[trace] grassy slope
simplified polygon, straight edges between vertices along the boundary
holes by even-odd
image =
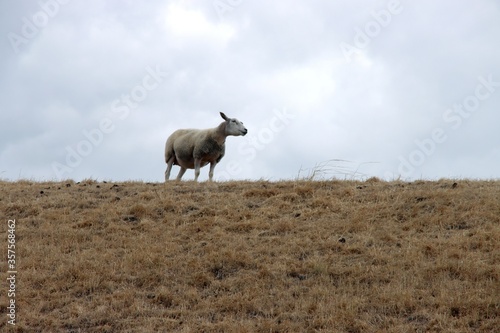
[[[50,183],[0,182],[0,213],[2,220],[16,219],[18,279],[17,284],[17,331],[120,332],[174,331],[181,332],[409,332],[492,332],[500,326],[500,182],[472,181],[404,182],[363,182],[338,181],[324,182],[248,182],[210,183],[172,182],[167,184],[75,182]],[[5,330],[7,298],[5,289],[0,298],[1,313],[0,330]],[[2,223],[2,261],[6,256],[7,223]]]

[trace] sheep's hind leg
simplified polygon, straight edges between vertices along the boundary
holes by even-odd
[[[165,172],[165,181],[168,181],[170,176],[171,170],[175,157],[176,156],[172,156],[167,162],[167,168]]]
[[[186,168],[182,167],[181,168],[177,176],[176,180],[179,181],[180,181],[182,177],[186,171]]]
[[[195,179],[193,180],[198,181],[198,178],[200,174],[201,160],[199,159],[195,159],[194,163],[195,171]]]

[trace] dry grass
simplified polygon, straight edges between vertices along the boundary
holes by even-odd
[[[161,184],[97,182],[90,180],[79,183],[0,182],[0,212],[2,220],[15,219],[18,252],[17,325],[13,329],[6,321],[7,292],[1,291],[1,331],[38,332],[495,332],[500,325],[500,181],[443,180],[436,182],[386,182],[370,179],[365,182],[346,181],[234,182],[209,184],[188,182]],[[2,222],[2,246],[6,254],[7,224]]]

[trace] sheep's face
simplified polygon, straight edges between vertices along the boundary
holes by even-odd
[[[244,126],[242,122],[237,119],[233,118],[230,118],[226,117],[222,112],[221,115],[226,122],[226,133],[227,135],[238,136],[242,136],[246,135],[248,131]]]
[[[227,123],[226,128],[226,134],[229,135],[238,136],[242,136],[246,135],[248,131],[247,130],[244,126],[242,122],[234,118],[232,118],[225,122]]]

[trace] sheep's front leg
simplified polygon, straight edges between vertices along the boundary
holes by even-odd
[[[216,162],[212,162],[210,165],[209,176],[209,181],[212,181],[215,167],[217,164]]]
[[[193,180],[197,181],[200,174],[201,161],[200,159],[196,159],[194,160],[195,174],[195,179]]]

